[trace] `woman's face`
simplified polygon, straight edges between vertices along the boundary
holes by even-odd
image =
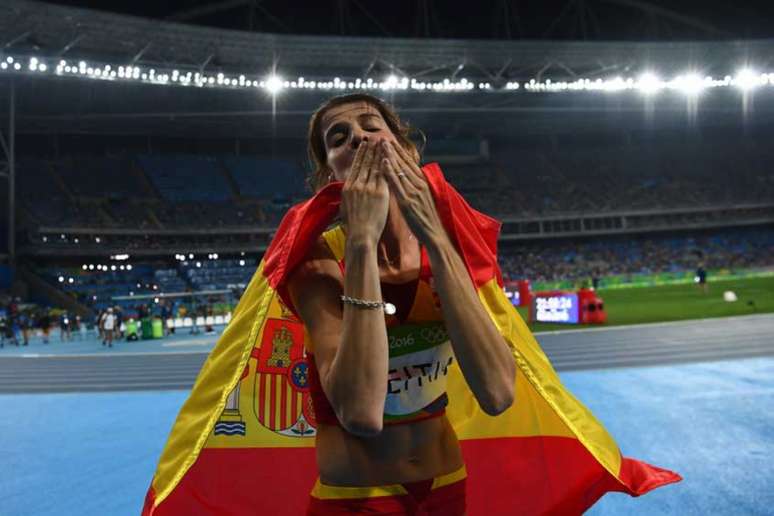
[[[381,115],[376,107],[367,102],[361,101],[341,105],[332,108],[324,114],[321,126],[326,151],[327,163],[333,174],[333,180],[340,181],[345,180],[349,172],[358,147],[363,141],[384,140],[397,142],[396,138]]]

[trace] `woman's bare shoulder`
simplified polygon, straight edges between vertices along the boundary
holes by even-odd
[[[313,323],[318,320],[321,314],[330,312],[330,310],[322,310],[322,308],[329,307],[333,308],[338,307],[339,296],[343,290],[343,276],[335,257],[323,237],[319,237],[300,264],[293,270],[288,279],[288,291],[292,301],[303,321],[307,324]]]
[[[324,278],[334,279],[340,282],[344,280],[341,271],[334,255],[324,238],[321,235],[315,242],[301,262],[293,271],[288,279],[291,290],[300,283],[302,283],[307,286],[311,285],[310,281],[323,279]]]

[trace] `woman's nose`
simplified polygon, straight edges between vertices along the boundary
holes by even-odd
[[[357,149],[361,143],[369,140],[368,134],[364,131],[356,130],[353,132],[352,145],[353,149]]]

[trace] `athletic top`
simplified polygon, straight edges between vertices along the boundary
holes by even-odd
[[[446,390],[446,375],[454,357],[448,335],[443,324],[438,297],[432,288],[432,277],[426,252],[422,247],[419,278],[402,284],[381,283],[383,300],[396,306],[396,313],[392,315],[385,314],[389,349],[389,372],[384,414],[384,425],[409,423],[443,415],[448,401]],[[305,344],[310,365],[309,376],[310,393],[317,423],[341,426],[323,390],[314,358],[314,350],[309,335],[305,333]],[[340,225],[322,234],[343,272],[345,236]]]

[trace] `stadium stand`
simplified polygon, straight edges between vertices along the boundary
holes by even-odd
[[[272,199],[294,199],[304,196],[304,172],[296,167],[289,161],[274,159],[262,159],[244,156],[225,156],[221,160],[233,178],[242,197],[271,200]]]
[[[192,261],[184,262],[181,266],[181,271],[196,290],[211,290],[244,288],[250,280],[254,272],[253,266],[247,267],[246,260],[213,260],[211,261]]]
[[[587,279],[592,274],[602,277],[615,274],[645,274],[688,271],[694,270],[700,262],[707,269],[737,269],[767,267],[774,265],[774,228],[747,228],[706,232],[691,236],[668,235],[662,236],[636,236],[597,238],[584,241],[542,241],[538,243],[520,243],[516,246],[504,246],[500,252],[501,266],[505,277],[512,279],[526,278],[535,281],[547,281]]]
[[[153,155],[139,155],[137,160],[149,177],[164,199],[173,202],[183,202],[187,201],[202,202],[223,202],[233,200],[233,195],[225,178],[219,169],[219,165],[216,159],[208,156],[174,155],[157,156]]]

